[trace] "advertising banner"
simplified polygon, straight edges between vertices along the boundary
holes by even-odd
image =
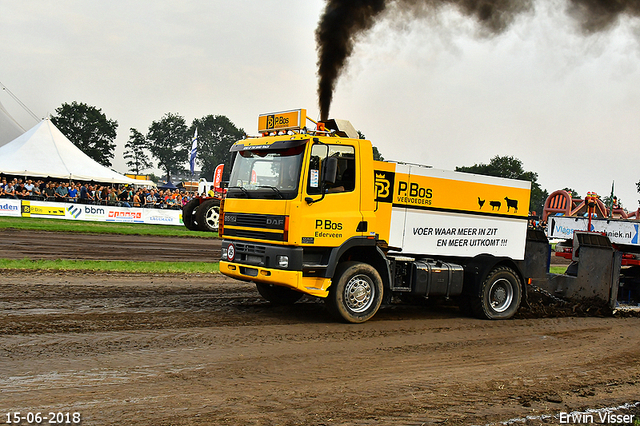
[[[182,218],[182,212],[179,210],[153,209],[140,209],[143,210],[143,217],[144,223],[153,224],[176,225],[183,225]]]
[[[109,222],[134,223],[144,223],[143,216],[143,209],[139,208],[111,207],[106,207],[106,221]]]
[[[640,246],[639,235],[640,222],[634,221],[598,219],[593,218],[591,224],[590,232],[597,232],[606,234],[612,243],[619,244]],[[588,218],[584,217],[550,217],[548,221],[547,236],[551,238],[572,239],[574,231],[587,231],[588,223]]]
[[[0,216],[13,216],[17,217],[21,216],[21,207],[20,200],[8,199],[0,199]]]
[[[21,204],[21,215],[24,217],[33,217],[56,218],[65,218],[65,203],[49,203],[42,201],[18,200]]]
[[[0,216],[63,219],[81,221],[93,221],[127,223],[139,223],[173,225],[183,226],[181,210],[159,209],[132,208],[72,203],[62,203],[31,200],[0,199]]]
[[[67,220],[68,219],[87,221],[106,221],[106,206],[98,206],[81,204],[71,203],[66,203]]]

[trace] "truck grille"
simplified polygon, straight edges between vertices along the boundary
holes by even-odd
[[[233,226],[244,227],[261,228],[283,230],[285,229],[286,216],[282,215],[249,214],[245,213],[239,213],[225,212],[224,221],[224,226]],[[225,230],[225,234],[227,234],[226,229]]]
[[[276,232],[256,231],[250,230],[232,229],[225,226],[224,233],[224,237],[237,237],[254,239],[276,241],[284,241],[284,233],[280,232]]]
[[[265,254],[266,252],[266,247],[264,246],[258,246],[258,245],[239,243],[235,243],[236,250],[240,253],[257,254]]]

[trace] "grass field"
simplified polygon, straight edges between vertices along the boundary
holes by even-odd
[[[553,266],[551,267],[549,272],[557,274],[564,274],[567,268],[567,266]]]
[[[6,228],[60,232],[99,233],[137,235],[174,236],[189,237],[212,238],[218,237],[218,233],[197,231],[189,231],[185,226],[152,225],[146,224],[94,222],[84,221],[74,221],[59,219],[52,219],[9,217],[0,217],[0,229]]]
[[[219,263],[193,262],[143,262],[121,261],[101,261],[79,260],[34,260],[26,259],[18,260],[0,259],[0,269],[25,270],[71,271],[117,272],[140,273],[215,273],[219,272]]]
[[[54,219],[4,217],[0,217],[0,230],[5,229],[38,230],[42,231],[116,234],[131,235],[172,236],[199,238],[216,238],[219,234],[210,232],[190,231],[185,227],[175,226],[139,224],[74,221]],[[157,273],[211,273],[220,271],[218,263],[194,262],[151,262],[117,261],[54,260],[36,260],[26,259],[18,260],[0,259],[0,269],[41,270],[47,270],[56,271],[61,270]]]

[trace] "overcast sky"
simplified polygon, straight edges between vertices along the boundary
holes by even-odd
[[[584,37],[565,12],[563,0],[540,0],[534,12],[521,16],[505,33],[493,38],[477,37],[477,27],[454,12],[444,10],[435,18],[401,22],[381,21],[358,42],[345,75],[339,80],[330,116],[349,120],[375,144],[386,159],[426,164],[445,169],[489,162],[494,155],[512,155],[523,161],[525,169],[538,172],[540,185],[549,191],[571,186],[583,196],[589,190],[608,196],[613,181],[625,207],[635,211],[640,197],[635,184],[640,178],[640,22],[626,18],[608,32]],[[320,0],[278,0],[244,1],[196,0],[183,2],[114,0],[107,2],[60,0],[53,2],[0,0],[0,80],[39,117],[49,116],[64,102],[80,101],[99,108],[119,125],[114,169],[127,172],[122,155],[131,127],[146,133],[151,122],[169,112],[182,114],[188,122],[209,114],[222,114],[250,134],[256,134],[258,114],[305,107],[312,118],[317,118],[315,29],[325,3]],[[37,123],[5,92],[0,92],[0,101],[26,130]]]

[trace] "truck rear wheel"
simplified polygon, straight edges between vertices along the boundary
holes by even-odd
[[[262,297],[274,305],[291,305],[298,301],[303,295],[303,293],[284,287],[273,285],[272,284],[256,283],[256,288]]]
[[[198,230],[197,222],[195,220],[195,214],[200,203],[199,199],[193,199],[188,202],[183,208],[182,213],[183,218],[183,222],[186,228],[190,230]]]
[[[475,315],[480,318],[487,319],[507,319],[512,317],[516,312],[520,304],[522,296],[522,286],[519,276],[509,267],[502,266],[494,269],[489,273],[483,282],[481,288],[480,295],[475,297],[472,303],[472,308]]]
[[[344,262],[337,267],[333,282],[329,289],[329,294],[326,300],[327,307],[332,315],[338,319],[352,323],[363,323],[375,315],[381,305],[383,293],[383,286],[381,277],[375,268],[368,264],[356,262]]]
[[[218,232],[220,211],[220,200],[216,199],[209,199],[203,202],[202,202],[196,211],[196,220],[198,228],[203,231],[214,232]]]

